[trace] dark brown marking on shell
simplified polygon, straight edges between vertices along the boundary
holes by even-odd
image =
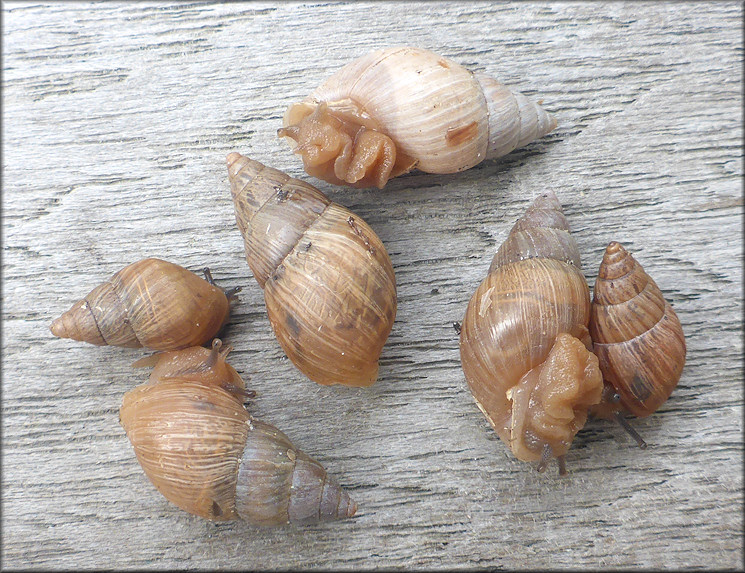
[[[297,339],[300,335],[300,326],[296,319],[293,315],[288,313],[285,318],[285,322],[287,326],[290,330],[292,332],[293,338]]]
[[[653,388],[651,383],[643,377],[638,375],[635,375],[632,381],[630,389],[636,398],[641,402],[643,402],[649,398],[653,392]]]
[[[219,504],[215,501],[213,501],[211,510],[211,514],[213,517],[217,517],[222,516],[223,512]]]
[[[465,143],[473,139],[478,136],[478,125],[475,121],[464,126],[449,128],[446,133],[446,141],[449,146],[454,147]]]

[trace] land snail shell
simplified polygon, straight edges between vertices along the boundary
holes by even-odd
[[[237,153],[230,153],[227,158],[228,171],[238,227],[244,239],[246,259],[258,283],[263,289],[269,321],[283,350],[298,369],[313,381],[325,385],[369,386],[377,380],[378,361],[394,321],[397,307],[395,276],[389,256],[379,237],[362,219],[339,204],[332,202],[316,188]]]
[[[538,468],[542,472],[551,458],[558,458],[560,473],[565,474],[565,456],[575,435],[585,425],[589,407],[600,402],[603,385],[597,357],[591,352],[592,342],[589,335],[590,303],[589,289],[581,270],[579,253],[556,195],[550,192],[537,199],[513,227],[508,237],[495,255],[489,272],[470,299],[460,331],[461,362],[468,385],[479,407],[499,436],[517,458],[524,461],[539,461]]]
[[[415,168],[428,173],[452,173],[469,169],[484,160],[500,157],[545,135],[556,127],[556,120],[536,103],[487,76],[470,72],[458,63],[427,50],[411,47],[394,47],[375,51],[347,64],[326,80],[304,100],[289,106],[278,134],[288,139],[302,157],[306,171],[311,175],[335,184],[383,188],[388,180]]]
[[[209,269],[204,269],[206,280],[179,265],[155,258],[146,258],[123,268],[76,303],[66,312],[52,322],[50,329],[55,336],[95,344],[137,348],[142,347],[154,350],[173,350],[207,343],[220,331],[229,318],[231,303],[239,289],[224,290],[214,284]]]
[[[270,424],[251,418],[242,401],[253,392],[246,391],[241,376],[225,361],[230,348],[215,338],[211,349],[196,347],[161,354],[148,382],[125,393],[120,411],[120,421],[148,478],[167,499],[183,510],[210,520],[242,519],[254,525],[271,526],[289,523],[310,523],[354,516],[357,505],[320,464],[295,447],[286,435]]]
[[[595,282],[589,329],[605,383],[604,397],[601,403],[591,409],[591,413],[598,417],[616,419],[634,436],[641,447],[646,447],[645,442],[627,424],[619,413],[627,412],[637,417],[645,417],[656,411],[668,398],[678,383],[685,363],[686,345],[681,323],[655,282],[635,259],[620,243],[613,241],[607,247]]]

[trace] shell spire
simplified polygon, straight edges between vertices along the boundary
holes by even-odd
[[[570,232],[569,226],[558,199],[554,192],[550,190],[537,198],[513,226],[507,238],[493,257],[489,273],[508,263],[538,257],[554,259],[574,265],[577,269],[581,269],[581,260],[578,247]]]
[[[282,186],[283,182],[278,180],[266,185],[260,183],[269,172],[264,172],[265,167],[260,163],[242,155],[236,152],[231,152],[226,159],[231,192],[234,203],[237,223],[242,233],[246,230],[257,211],[274,195],[281,199],[278,189]]]
[[[505,155],[534,141],[543,137],[555,129],[558,121],[538,103],[492,78],[481,74],[474,75],[482,89],[487,103],[488,111],[489,140],[486,159],[494,159]]]
[[[99,346],[111,344],[103,335],[98,325],[99,320],[103,322],[107,320],[102,317],[98,319],[92,310],[89,300],[115,300],[111,284],[107,282],[97,287],[85,298],[77,302],[67,311],[54,320],[50,326],[50,330],[53,335],[60,338],[66,338]],[[108,335],[108,340],[118,341],[120,346],[137,348],[141,346],[128,324],[115,321],[120,327],[117,334],[112,333]],[[115,310],[116,306],[112,305],[106,307]]]

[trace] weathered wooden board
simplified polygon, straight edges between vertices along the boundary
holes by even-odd
[[[743,568],[742,119],[742,3],[228,3],[3,3],[2,562],[6,568],[325,568]],[[560,121],[555,132],[526,148],[457,175],[408,174],[380,190],[350,190],[312,181],[372,225],[388,248],[398,280],[399,312],[382,358],[379,381],[370,389],[323,388],[305,379],[284,356],[269,326],[262,295],[244,260],[227,181],[225,155],[235,150],[304,179],[300,161],[276,135],[283,112],[336,68],[375,48],[403,43],[430,48],[538,98]],[[657,414],[634,423],[651,447],[641,452],[621,430],[608,422],[593,420],[581,431],[568,455],[569,476],[562,478],[515,460],[489,427],[465,386],[454,328],[507,231],[536,195],[549,188],[558,193],[583,254],[585,272],[591,286],[606,243],[618,239],[632,251],[674,305],[687,335],[688,361],[678,388]],[[213,523],[186,514],[160,497],[140,469],[117,418],[123,393],[148,377],[129,366],[144,352],[91,346],[53,338],[47,328],[52,319],[122,266],[148,256],[164,257],[196,271],[207,264],[221,285],[244,287],[224,338],[234,345],[231,362],[258,393],[252,413],[278,426],[349,488],[360,506],[355,519],[316,526],[260,529],[239,522]]]

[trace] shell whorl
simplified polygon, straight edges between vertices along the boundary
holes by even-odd
[[[170,501],[185,511],[212,520],[244,519],[255,525],[277,525],[293,522],[301,523],[349,517],[355,514],[356,505],[318,463],[296,448],[284,434],[271,425],[251,418],[241,401],[242,380],[224,361],[227,351],[214,347],[212,352],[203,348],[180,351],[194,351],[192,356],[179,357],[176,353],[166,353],[154,370],[149,383],[141,385],[126,393],[120,411],[120,421],[146,474],[158,490]],[[217,361],[211,361],[212,353],[218,353]],[[200,365],[198,356],[207,356]]]
[[[372,229],[359,217],[339,204],[330,201],[314,187],[233,152],[228,157],[228,167],[238,226],[243,236],[247,260],[264,292],[268,316],[280,344],[291,361],[309,378],[321,384],[340,384],[352,386],[369,386],[377,379],[379,356],[392,327],[396,312],[395,275],[385,247]]]
[[[654,281],[634,258],[620,243],[613,241],[606,248],[596,281],[591,313],[590,330],[595,353],[598,357],[604,379],[620,397],[619,403],[602,403],[593,413],[601,417],[609,417],[614,410],[625,410],[638,417],[650,415],[666,401],[678,383],[685,363],[686,347],[683,331],[679,319]]]
[[[331,202],[325,195],[312,186],[233,151],[227,157],[228,172],[238,228],[243,236],[247,261],[262,289],[270,277],[276,272],[287,255],[298,245],[306,231],[324,212]]]
[[[479,83],[484,94],[488,112],[488,146],[486,152],[486,159],[492,159],[500,157],[543,137],[555,129],[557,125],[557,119],[537,103],[518,92],[513,90],[491,77],[480,74],[475,74],[475,78]]]
[[[285,435],[272,425],[255,420],[251,420],[245,448],[239,466],[236,484],[236,512],[241,518],[260,525],[277,525],[285,523],[308,523],[354,516],[357,505],[320,464],[295,447]]]
[[[493,257],[489,273],[506,264],[532,258],[550,258],[574,265],[577,269],[581,269],[581,261],[578,247],[570,232],[569,226],[558,199],[554,192],[550,190],[537,198],[513,226],[507,238]]]
[[[138,339],[130,321],[126,319],[126,315],[116,294],[115,285],[108,281],[97,286],[85,297],[77,302],[67,311],[53,321],[49,328],[53,335],[62,338],[67,338],[100,346],[109,345],[136,348],[142,347],[142,343]]]

